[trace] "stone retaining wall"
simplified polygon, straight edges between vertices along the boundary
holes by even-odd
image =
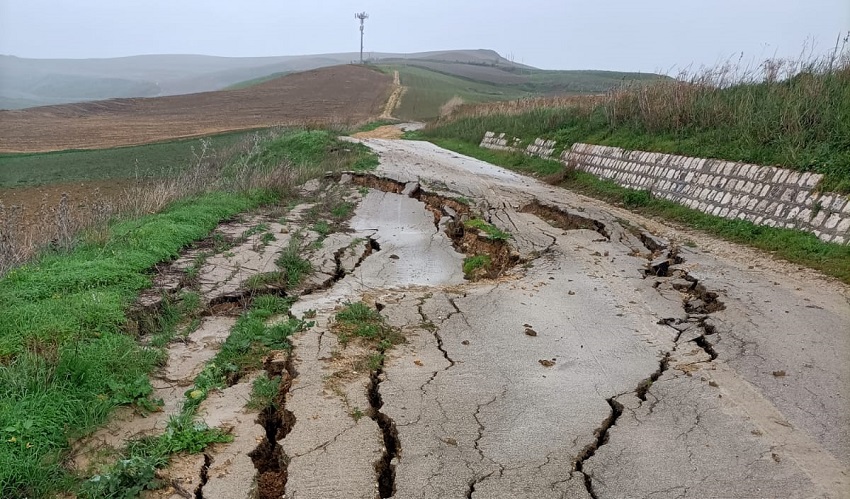
[[[823,175],[811,173],[803,173],[781,168],[667,154],[625,150],[620,148],[585,144],[574,144],[571,149],[565,150],[559,159],[562,163],[615,182],[624,187],[649,191],[655,196],[670,200],[703,212],[730,219],[737,218],[772,227],[795,228],[813,233],[822,240],[842,244],[850,243],[850,202],[847,195],[814,192]],[[526,148],[522,148],[520,140],[488,132],[481,144],[485,148],[520,152],[553,160],[555,142],[538,139]]]

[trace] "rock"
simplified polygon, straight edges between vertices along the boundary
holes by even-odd
[[[669,270],[670,264],[669,259],[665,258],[660,258],[651,262],[649,265],[652,273],[657,276],[665,276]]]
[[[345,173],[341,175],[339,183],[342,185],[345,185],[353,181],[353,177],[351,174]]]
[[[441,207],[443,214],[454,219],[458,218],[457,217],[457,211],[452,208],[448,206],[445,205]]]
[[[537,337],[537,332],[533,329],[527,326],[524,332],[527,336]]]
[[[555,365],[555,361],[553,360],[552,360],[543,359],[539,360],[539,363],[545,367],[551,367]]]
[[[407,182],[405,187],[401,194],[408,197],[412,197],[420,190],[420,186],[418,182]]]
[[[689,291],[694,287],[695,283],[684,279],[675,279],[670,282],[671,286],[675,289],[682,292]]]

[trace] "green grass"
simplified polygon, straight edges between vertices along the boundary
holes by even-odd
[[[823,242],[814,235],[803,231],[760,226],[744,220],[730,220],[706,214],[663,199],[652,197],[648,192],[624,188],[611,181],[601,180],[594,176],[583,172],[571,172],[560,185],[565,188],[619,205],[645,215],[673,221],[716,237],[761,249],[790,262],[807,266],[850,284],[850,246]],[[487,150],[465,142],[449,139],[433,140],[437,145],[523,173],[549,177],[554,170],[563,171],[563,166],[554,161]],[[516,165],[521,158],[527,160],[526,164]]]
[[[275,376],[270,378],[261,376],[253,381],[251,397],[246,407],[253,410],[261,411],[269,407],[276,408],[276,399],[280,389],[281,376]]]
[[[211,391],[225,388],[237,380],[247,372],[261,368],[263,358],[272,350],[290,349],[289,336],[312,326],[312,323],[293,318],[286,318],[293,300],[272,295],[260,295],[255,298],[250,310],[241,315],[232,329],[230,334],[215,357],[207,364],[195,380],[194,386],[186,391],[186,400],[183,407],[183,414],[194,414],[195,410]],[[280,316],[285,317],[276,321],[271,320]]]
[[[148,374],[164,361],[163,345],[197,325],[198,296],[187,292],[163,306],[162,313],[138,322],[127,313],[141,290],[151,285],[151,268],[158,263],[175,258],[183,248],[206,237],[221,221],[264,204],[281,201],[281,191],[256,190],[232,192],[213,192],[172,203],[161,212],[136,219],[113,221],[96,240],[82,238],[68,250],[43,252],[38,258],[0,277],[0,399],[0,498],[51,497],[59,491],[77,491],[75,479],[64,464],[71,442],[102,425],[116,406],[132,404],[141,408],[155,408]],[[206,393],[260,363],[259,356],[268,349],[287,348],[289,335],[307,324],[289,319],[269,326],[267,320],[288,310],[289,303],[270,296],[258,296],[248,314],[242,317],[212,363],[206,367],[186,397],[197,405]],[[354,160],[352,151],[340,148],[329,156],[317,154],[309,135],[303,141],[284,138],[294,149],[284,154],[305,159],[305,176],[315,176]],[[131,453],[117,473],[125,477],[106,487],[117,494],[134,475],[149,473],[152,462],[161,460],[161,453],[138,455]],[[298,254],[298,243],[293,243],[281,263],[289,286],[300,281],[311,268]],[[166,444],[170,453],[178,448],[192,450],[210,434],[199,428]],[[140,344],[136,335],[142,332],[152,335],[147,346]],[[88,496],[99,497],[108,492],[89,492]]]
[[[362,302],[348,303],[335,316],[334,329],[341,344],[345,345],[354,338],[361,338],[377,344],[381,354],[392,345],[403,342],[403,338],[397,329],[390,326],[379,312]]]
[[[489,255],[484,254],[480,255],[476,255],[464,258],[463,265],[463,271],[465,276],[470,279],[474,276],[477,270],[482,269],[487,269],[491,266],[492,261]]]
[[[181,170],[194,161],[193,150],[200,151],[201,143],[200,139],[186,139],[139,146],[93,150],[77,150],[58,152],[27,154],[0,154],[0,187],[18,187],[91,180],[116,179],[130,179],[138,176],[146,178],[168,175]],[[254,132],[237,132],[208,137],[210,145],[214,150],[223,150],[235,145]]]
[[[521,139],[527,144],[536,138],[555,139],[558,144],[557,153],[577,142],[614,146],[632,149],[777,166],[823,174],[822,190],[850,193],[850,65],[829,72],[816,68],[817,74],[806,74],[784,81],[742,84],[726,88],[662,80],[657,83],[618,91],[588,110],[575,107],[550,108],[541,107],[516,115],[495,114],[481,117],[461,117],[424,130],[422,134],[429,139],[450,139],[478,145],[486,131],[502,132]]]
[[[0,494],[4,497],[44,496],[68,478],[60,460],[71,439],[83,435],[103,423],[114,406],[145,398],[151,392],[147,375],[163,358],[159,349],[141,347],[133,336],[124,333],[128,320],[125,311],[140,290],[150,285],[150,276],[144,272],[158,262],[175,257],[181,248],[209,233],[219,221],[270,200],[264,196],[215,193],[177,203],[162,213],[115,224],[109,230],[109,237],[104,245],[81,245],[68,254],[49,254],[29,265],[11,271],[0,280],[0,300],[5,305],[0,321],[0,440],[5,442],[14,437],[16,444],[0,445]]]
[[[276,263],[282,270],[287,286],[291,288],[296,286],[302,282],[304,278],[313,271],[310,261],[305,259],[301,255],[302,251],[301,247],[302,237],[298,234],[294,234],[291,238],[288,245],[281,253]]]
[[[211,429],[205,423],[195,420],[191,415],[183,414],[170,417],[164,434],[154,437],[147,437],[129,443],[123,455],[111,466],[86,481],[81,488],[80,497],[88,499],[136,498],[142,491],[158,488],[163,485],[156,477],[156,470],[167,466],[171,456],[181,452],[197,454],[213,443],[223,443],[232,441],[234,437],[219,429]]]
[[[531,96],[529,92],[500,85],[472,81],[440,73],[422,68],[406,66],[387,66],[387,71],[399,70],[401,82],[407,89],[395,114],[402,119],[428,120],[438,117],[440,113],[440,107],[455,96],[461,97],[465,102],[482,102],[496,100],[505,100]]]
[[[471,219],[464,222],[464,226],[468,228],[476,229],[484,233],[487,239],[495,241],[508,241],[512,236],[508,233],[480,219]]]
[[[352,133],[363,132],[369,132],[381,127],[395,124],[400,122],[398,120],[392,119],[379,119],[381,120],[372,121],[361,126],[355,129]]]

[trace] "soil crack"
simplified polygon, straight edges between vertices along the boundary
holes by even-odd
[[[281,376],[280,387],[274,404],[259,415],[257,422],[265,428],[265,434],[263,441],[248,455],[252,460],[257,471],[257,499],[278,499],[284,496],[288,474],[288,466],[290,459],[284,452],[280,442],[290,433],[296,422],[295,414],[286,409],[286,397],[297,374],[293,366],[291,352],[282,366],[268,362],[267,369],[269,376]]]
[[[369,416],[379,427],[383,435],[384,449],[383,455],[375,465],[379,494],[381,498],[391,498],[395,492],[395,477],[396,461],[401,453],[401,446],[396,425],[392,418],[380,411],[383,405],[383,401],[380,392],[380,385],[382,380],[384,360],[381,364],[371,375],[369,387],[367,393],[370,405]],[[385,352],[381,351],[382,357]]]
[[[195,499],[204,499],[203,491],[203,487],[207,484],[209,477],[209,469],[212,464],[213,460],[211,456],[207,453],[204,453],[204,463],[201,469],[200,474],[200,482],[195,491],[194,495]]]
[[[575,459],[573,467],[574,471],[581,473],[584,477],[584,483],[588,492],[593,499],[598,498],[593,488],[592,477],[583,470],[584,462],[591,458],[600,447],[608,443],[609,436],[608,433],[610,428],[615,425],[617,420],[623,414],[623,405],[618,402],[614,396],[606,400],[611,410],[609,415],[594,432],[595,440],[584,449]]]

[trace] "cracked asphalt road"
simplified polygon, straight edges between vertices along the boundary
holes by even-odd
[[[350,225],[356,233],[325,244],[328,263],[357,237],[373,240],[377,248],[351,266],[330,286],[300,298],[292,313],[314,317],[317,326],[295,337],[286,407],[294,421],[279,443],[288,472],[285,498],[394,498],[850,497],[850,411],[850,304],[848,287],[753,251],[686,232],[422,142],[365,139],[382,158],[372,183],[386,182],[388,193],[372,187],[358,206]],[[470,210],[513,236],[509,243],[521,263],[499,278],[469,283],[461,273],[462,254],[445,231],[451,218],[463,218],[443,203],[449,198],[470,203]],[[373,376],[343,364],[344,350],[331,332],[333,312],[344,302],[361,300],[376,306],[408,341],[390,350]],[[696,248],[679,244],[694,239]]]

